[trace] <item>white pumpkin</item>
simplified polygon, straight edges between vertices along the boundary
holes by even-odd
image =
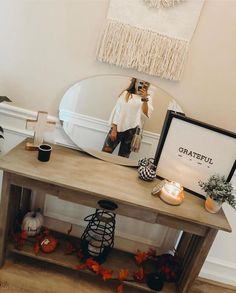
[[[29,236],[33,236],[38,235],[43,225],[43,215],[39,212],[28,212],[24,217],[21,227],[22,230],[26,231],[27,235]]]

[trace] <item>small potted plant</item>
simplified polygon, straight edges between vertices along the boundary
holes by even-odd
[[[235,209],[236,209],[236,203],[235,192],[234,192],[232,184],[229,182],[227,182],[225,177],[216,174],[211,176],[210,176],[208,180],[205,182],[199,181],[199,185],[206,193],[206,197],[205,206],[206,210],[212,213],[217,213],[220,209],[223,203],[225,202]]]

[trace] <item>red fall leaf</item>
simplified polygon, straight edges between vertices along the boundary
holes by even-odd
[[[123,284],[121,284],[117,287],[118,293],[123,293]]]
[[[93,271],[97,274],[101,273],[100,272],[100,266],[97,262],[96,264],[92,265],[92,267],[91,267]]]
[[[99,263],[92,259],[92,258],[88,258],[90,259],[87,259],[85,264],[87,265],[88,269],[89,269],[98,274],[100,271],[100,267]]]
[[[22,229],[21,234],[20,236],[22,240],[26,240],[27,238],[27,233],[24,229],[23,231]]]
[[[136,256],[135,254],[135,259],[138,265],[142,264],[144,262],[148,259],[148,254],[146,252],[142,252],[138,250]]]
[[[136,281],[141,282],[143,281],[144,277],[144,271],[142,267],[140,269],[135,272],[134,271],[133,277]]]
[[[13,234],[13,238],[16,243],[16,245],[15,243],[17,249],[19,250],[23,249],[24,244],[27,239],[27,234],[25,230],[24,230],[21,232]]]
[[[127,278],[128,274],[128,269],[121,269],[119,273],[119,277],[118,277],[120,281],[123,281]]]
[[[110,271],[112,270],[106,268],[102,268],[100,271],[100,275],[101,275],[104,281],[105,281],[112,278],[113,272],[114,271]]]

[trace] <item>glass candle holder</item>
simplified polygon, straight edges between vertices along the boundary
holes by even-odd
[[[84,220],[88,222],[88,224],[81,237],[81,247],[83,254],[85,258],[92,258],[99,263],[103,263],[108,255],[114,244],[115,220],[116,215],[112,212],[99,209],[97,208],[95,213],[86,217]]]
[[[166,182],[162,188],[160,194],[160,198],[165,202],[171,205],[179,205],[183,202],[184,198],[184,193],[183,188],[179,183],[171,181],[172,182]]]

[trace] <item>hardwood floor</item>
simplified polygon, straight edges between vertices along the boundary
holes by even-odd
[[[111,281],[105,282],[95,276],[91,276],[70,270],[65,269],[52,265],[25,258],[20,258],[15,256],[7,259],[7,260],[4,266],[0,271],[0,292],[3,293],[76,293],[107,293],[116,292],[117,283]],[[198,279],[190,293],[236,293],[236,288],[227,285],[222,288],[222,284],[214,284],[206,280]],[[145,292],[126,287],[124,293],[138,293]]]

